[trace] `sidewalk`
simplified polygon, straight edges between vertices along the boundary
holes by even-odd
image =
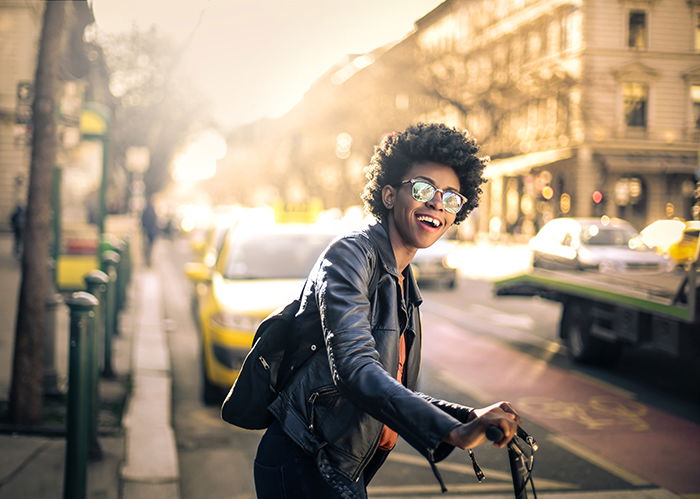
[[[113,366],[117,376],[113,380],[100,379],[99,441],[103,454],[102,458],[88,463],[87,497],[105,499],[154,499],[179,497],[179,474],[177,452],[171,421],[171,390],[170,361],[161,316],[162,307],[160,283],[155,271],[135,265],[126,308],[120,316],[120,334],[113,339]],[[65,397],[45,401],[45,421],[42,427],[28,433],[17,433],[6,423],[0,432],[0,499],[27,497],[39,499],[63,497],[65,451],[64,412]],[[11,235],[0,232],[0,279],[3,291],[0,297],[0,399],[5,407],[10,388],[19,273],[19,265],[11,256]],[[55,329],[56,369],[59,389],[65,392],[67,376],[68,314],[66,305],[59,305]]]

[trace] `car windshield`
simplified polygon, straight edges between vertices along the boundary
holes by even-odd
[[[584,244],[602,246],[628,246],[630,240],[638,235],[633,229],[621,227],[604,227],[592,225],[585,228],[582,233],[582,239]]]
[[[282,279],[305,278],[310,271],[317,258],[333,238],[332,234],[306,233],[287,233],[283,234],[262,234],[250,235],[234,242],[225,267],[224,277],[228,279]]]

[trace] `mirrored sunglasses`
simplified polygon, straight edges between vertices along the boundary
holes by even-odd
[[[408,183],[412,184],[411,194],[414,199],[420,202],[427,202],[433,199],[436,193],[440,192],[442,196],[442,203],[445,210],[456,215],[468,199],[458,192],[447,190],[439,189],[428,181],[414,178],[403,181],[401,185]]]

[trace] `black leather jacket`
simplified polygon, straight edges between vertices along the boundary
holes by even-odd
[[[446,402],[415,392],[419,372],[422,335],[419,308],[422,299],[409,267],[407,271],[408,303],[401,296],[395,260],[387,230],[381,222],[336,239],[319,258],[306,283],[296,321],[302,335],[321,330],[323,336],[309,348],[319,350],[304,365],[269,408],[289,436],[310,453],[316,454],[320,471],[330,483],[345,479],[357,481],[377,448],[382,428],[385,423],[428,459],[438,480],[443,484],[434,463],[446,457],[453,448],[441,441],[449,432],[468,418],[471,408]],[[400,332],[406,333],[407,353],[403,384],[396,381]]]

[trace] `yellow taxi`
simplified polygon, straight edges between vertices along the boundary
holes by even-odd
[[[656,248],[660,253],[668,255],[675,265],[679,267],[692,262],[697,261],[700,247],[699,237],[700,231],[700,221],[691,220],[687,221],[680,219],[664,219],[654,221],[641,231],[641,235],[642,239],[648,246]]]
[[[241,365],[251,346],[255,330],[261,321],[272,312],[297,297],[301,291],[304,280],[322,251],[337,234],[337,230],[322,226],[299,224],[280,224],[255,228],[246,226],[229,232],[213,267],[209,267],[203,262],[188,263],[185,272],[195,283],[196,303],[196,318],[201,334],[202,396],[205,404],[218,404],[236,378]]]

